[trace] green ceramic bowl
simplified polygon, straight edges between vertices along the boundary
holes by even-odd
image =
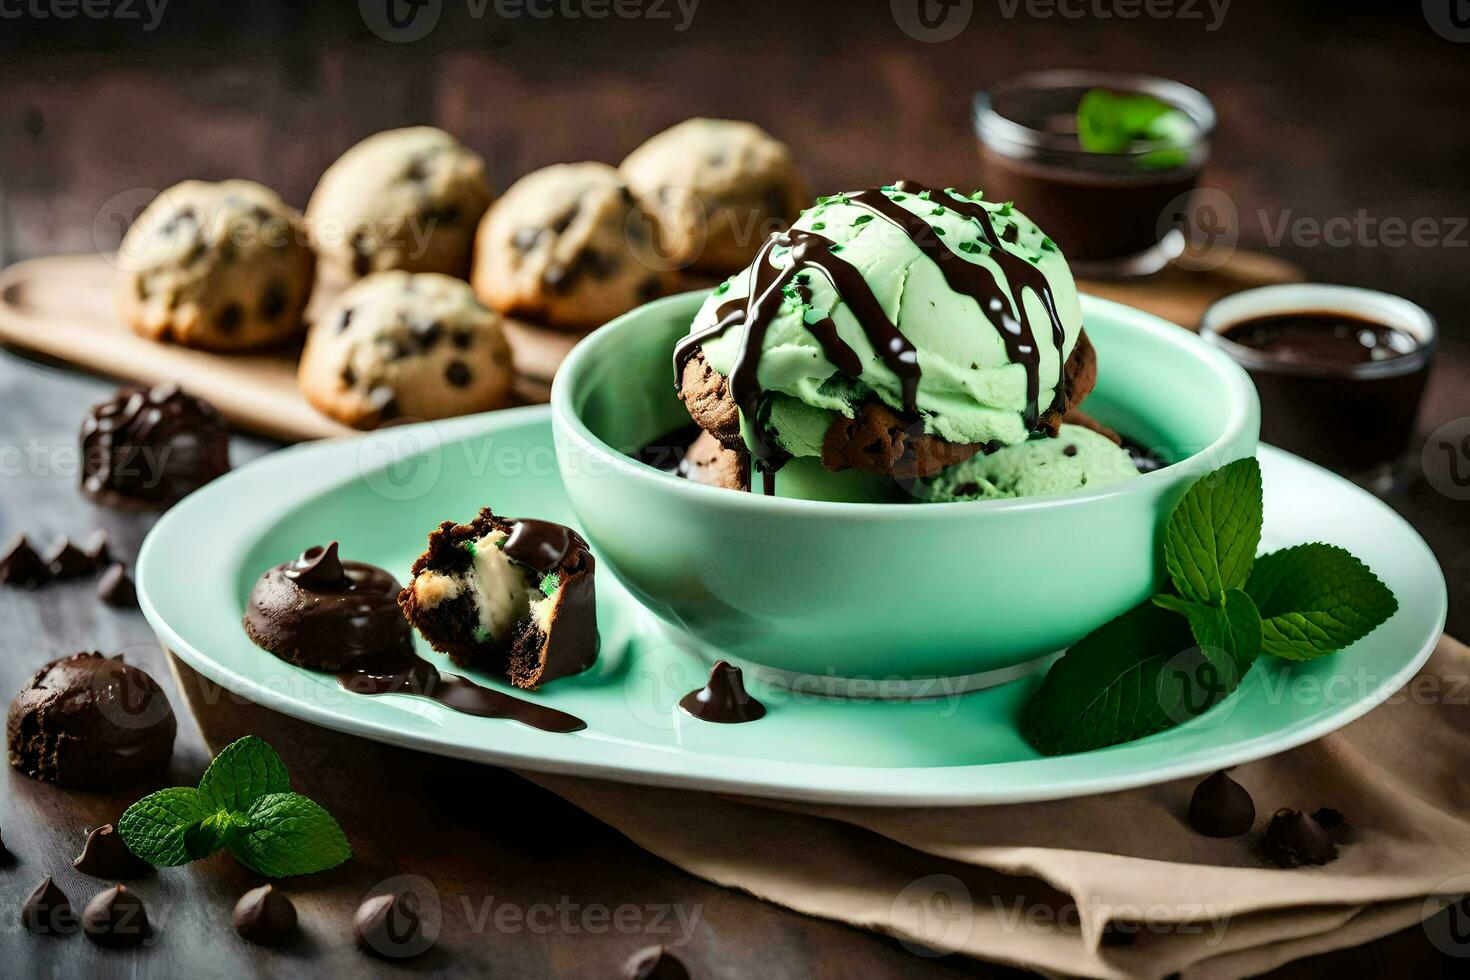
[[[1175,463],[1115,487],[1030,499],[942,504],[837,503],[761,496],[694,484],[637,462],[627,454],[690,421],[674,391],[670,352],[705,296],[697,292],[656,301],[611,322],[581,341],[561,368],[552,392],[554,434],[566,490],[588,538],[603,560],[643,604],[697,645],[778,676],[880,680],[945,678],[968,687],[1009,677],[1019,666],[1061,649],[1153,592],[1162,579],[1159,537],[1164,518],[1191,482],[1210,469],[1256,452],[1260,410],[1249,378],[1232,360],[1175,325],[1123,305],[1083,297],[1085,326],[1099,354],[1099,384],[1086,409],[1141,444],[1155,448]]]

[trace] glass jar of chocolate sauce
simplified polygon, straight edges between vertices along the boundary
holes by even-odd
[[[1261,397],[1261,439],[1377,488],[1408,449],[1438,336],[1434,319],[1418,305],[1393,295],[1351,287],[1304,284],[1265,287],[1231,295],[1210,306],[1201,323],[1201,334],[1239,362],[1251,376]]]
[[[1182,250],[1185,235],[1178,226],[1207,159],[1216,114],[1209,100],[1193,88],[1164,79],[1126,73],[1079,70],[1051,70],[1024,74],[1002,82],[976,96],[972,113],[980,147],[982,187],[989,200],[1012,201],[1059,245],[1077,275],[1085,277],[1141,276],[1157,272]],[[1088,152],[1079,142],[1077,112],[1085,94],[1096,89],[1114,93],[1151,96],[1188,116],[1192,136],[1183,145],[1171,144],[1165,157],[1157,145],[1139,141],[1116,153]]]

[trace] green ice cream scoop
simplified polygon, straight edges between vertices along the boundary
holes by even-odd
[[[1040,229],[1012,206],[902,181],[895,185],[821,198],[788,230],[769,239],[752,265],[720,285],[698,312],[676,358],[676,371],[699,349],[709,366],[729,379],[747,445],[756,459],[775,469],[789,456],[820,456],[822,434],[837,412],[852,418],[855,406],[870,397],[917,418],[927,433],[951,442],[1018,444],[1036,432],[1039,416],[1060,405],[1063,370],[1081,331],[1080,303],[1067,261]]]
[[[1086,427],[1064,424],[1055,438],[1042,436],[961,462],[913,485],[912,493],[924,502],[945,502],[1039,496],[1108,486],[1136,477],[1139,473],[1129,453],[1106,437]]]

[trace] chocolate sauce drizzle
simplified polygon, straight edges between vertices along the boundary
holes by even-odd
[[[427,698],[453,710],[476,716],[508,719],[546,732],[569,733],[586,729],[586,723],[573,715],[483,686],[459,675],[441,673],[430,661],[414,656],[406,662],[393,668],[352,671],[337,674],[339,683],[345,690],[364,695],[405,694]]]
[[[507,557],[544,575],[557,569],[574,546],[572,534],[564,525],[537,519],[520,518],[514,520],[514,527],[504,543],[503,552]]]
[[[814,232],[795,228],[768,238],[754,260],[748,295],[734,298],[715,308],[715,324],[683,337],[674,348],[675,383],[681,385],[685,367],[704,343],[739,325],[746,329],[728,382],[731,396],[750,427],[752,461],[763,473],[765,494],[773,494],[775,473],[790,457],[775,441],[768,427],[771,399],[758,382],[758,368],[766,334],[781,304],[784,288],[804,268],[820,269],[848,305],[875,350],[901,382],[903,410],[914,414],[921,373],[916,350],[888,317],[858,269],[836,255],[834,242]],[[1010,360],[1025,366],[1027,381],[1026,427],[1034,430],[1039,419],[1039,347],[1025,315],[1024,294],[1029,289],[1037,295],[1047,312],[1059,361],[1059,376],[1049,411],[1064,407],[1065,395],[1060,375],[1065,333],[1048,280],[1038,267],[1006,250],[984,206],[910,181],[900,181],[895,189],[912,195],[928,192],[929,200],[975,222],[995,264],[1006,278],[1007,290],[987,267],[971,262],[944,244],[928,221],[889,198],[881,189],[871,189],[848,196],[846,200],[872,211],[903,231],[941,270],[952,290],[973,297],[1004,340]],[[841,373],[856,378],[862,374],[861,357],[840,337],[830,316],[807,325],[828,359]],[[791,263],[783,269],[770,264],[770,253],[779,246],[791,248]],[[802,302],[810,302],[810,289],[799,279],[797,287]]]

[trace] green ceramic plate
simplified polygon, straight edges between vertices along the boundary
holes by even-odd
[[[1369,563],[1400,597],[1400,611],[1371,637],[1338,655],[1305,665],[1262,664],[1228,702],[1194,722],[1135,743],[1073,757],[1041,758],[1019,737],[1015,721],[1037,678],[965,695],[921,701],[837,700],[751,685],[770,713],[758,723],[723,727],[680,715],[674,701],[701,683],[708,668],[688,646],[668,637],[603,568],[597,580],[603,656],[593,670],[531,696],[587,720],[587,730],[571,735],[546,734],[509,721],[466,716],[410,696],[365,697],[342,692],[333,679],[286,665],[248,642],[239,625],[248,590],[261,571],[317,543],[340,538],[344,557],[381,564],[403,577],[430,529],[445,518],[466,519],[487,502],[503,513],[573,522],[557,471],[547,409],[529,408],[291,448],[248,465],[180,503],[157,524],[139,555],[137,574],[142,607],[163,644],[212,681],[253,701],[326,727],[420,750],[518,768],[773,797],[880,805],[968,805],[1050,799],[1117,790],[1202,773],[1277,753],[1342,727],[1385,699],[1416,671],[1441,633],[1446,611],[1446,587],[1433,555],[1408,524],[1367,493],[1296,457],[1264,447],[1267,548],[1320,539],[1346,546]]]

